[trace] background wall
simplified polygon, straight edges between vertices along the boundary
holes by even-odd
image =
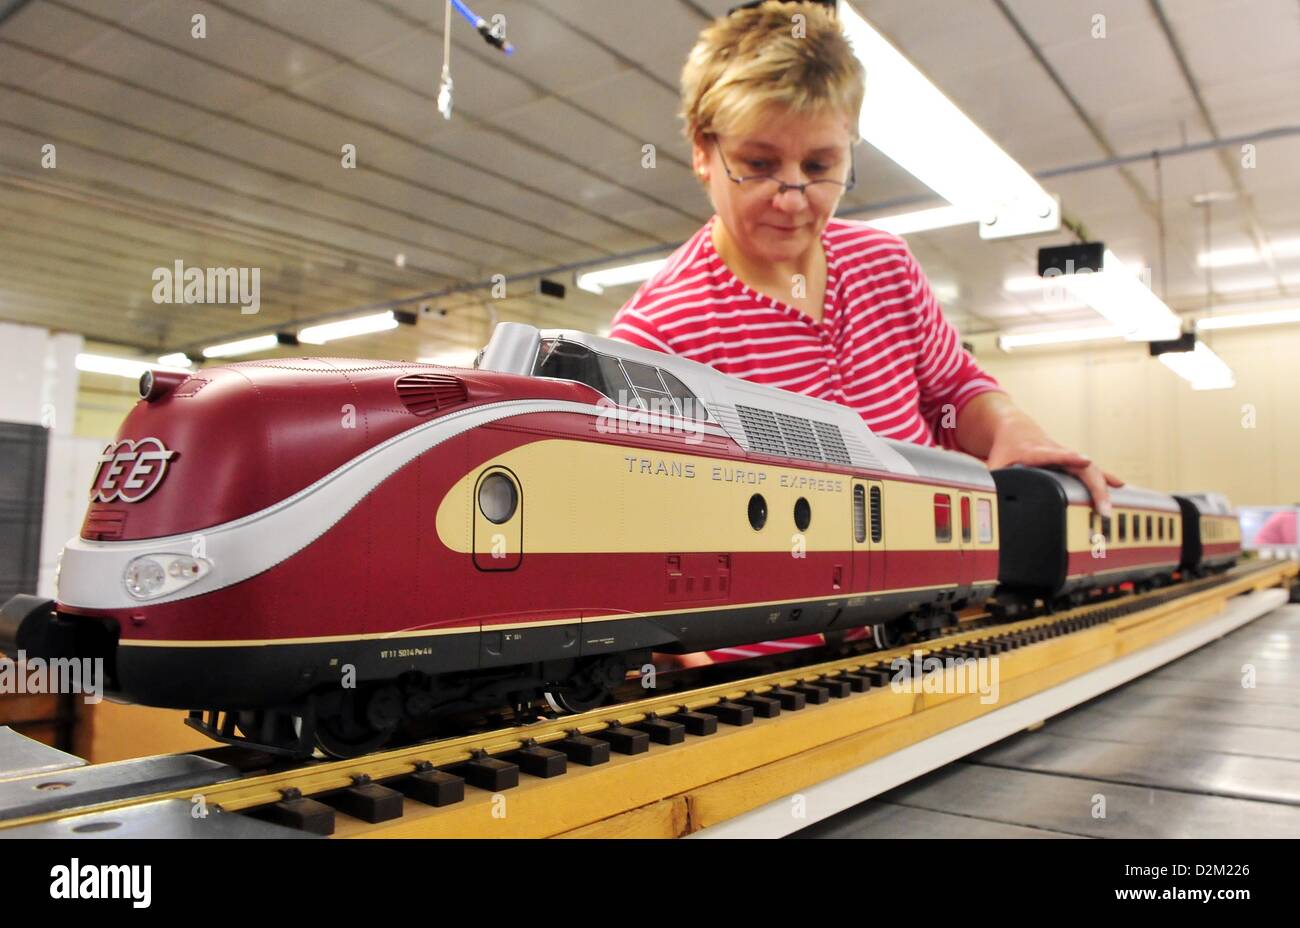
[[[1261,505],[1300,502],[1300,342],[1300,325],[1219,331],[1206,340],[1233,370],[1238,385],[1228,391],[1195,391],[1140,346],[1100,342],[1100,347],[1020,350],[1010,354],[1000,352],[991,336],[972,339],[979,362],[1008,389],[1009,393],[1059,441],[1093,456],[1102,466],[1128,482],[1166,491],[1219,490],[1236,504]]]

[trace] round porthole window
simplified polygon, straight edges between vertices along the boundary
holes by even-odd
[[[800,532],[806,531],[810,525],[811,519],[811,508],[807,499],[800,497],[796,502],[794,506],[794,521],[797,528]]]
[[[756,530],[761,530],[765,524],[767,519],[767,506],[764,497],[760,494],[755,494],[749,499],[748,510],[748,516],[751,526]]]
[[[507,522],[515,513],[518,502],[518,495],[513,481],[503,473],[497,472],[489,475],[480,484],[478,494],[478,503],[483,516],[495,525]]]

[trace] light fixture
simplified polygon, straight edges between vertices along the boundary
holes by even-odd
[[[1202,318],[1196,322],[1196,329],[1201,330],[1216,330],[1296,323],[1300,322],[1300,308],[1282,310],[1242,313]]]
[[[578,274],[575,279],[576,287],[600,296],[606,287],[618,286],[641,282],[653,276],[667,263],[667,258],[646,261]]]
[[[222,358],[259,353],[274,348],[279,344],[279,340],[275,334],[267,334],[215,345],[203,349],[202,353],[205,358]]]
[[[1206,250],[1198,254],[1198,265],[1203,268],[1221,268],[1247,265],[1263,262],[1263,257],[1258,249],[1253,246]],[[1283,258],[1300,256],[1300,238],[1269,242],[1269,249],[1275,258]]]
[[[934,295],[942,305],[956,301],[960,295],[960,288],[955,282],[947,281],[931,281],[931,289]]]
[[[176,352],[158,357],[158,363],[164,366],[176,368],[189,368],[193,367],[193,361],[183,352]]]
[[[947,206],[871,218],[865,221],[873,227],[900,236],[978,222],[980,217],[973,211],[949,205]]]
[[[1231,388],[1236,385],[1233,373],[1227,364],[1203,342],[1197,341],[1193,350],[1161,353],[1158,360],[1179,376],[1190,383],[1193,389],[1199,391]]]
[[[1021,348],[1049,345],[1120,339],[1124,338],[1124,332],[1116,326],[1093,326],[1084,328],[1061,328],[1028,332],[1013,332],[998,336],[998,347],[1006,353]]]
[[[859,135],[959,210],[971,213],[981,220],[981,237],[996,238],[1059,229],[1060,205],[1031,175],[995,143],[847,2],[839,3],[839,20],[869,75],[859,126]]]
[[[151,363],[147,361],[89,353],[77,353],[74,365],[79,371],[119,376],[137,381],[145,371],[162,369],[186,373],[191,373],[187,368]]]
[[[1168,307],[1141,279],[1109,250],[1105,248],[1100,272],[1081,267],[1072,273],[1049,275],[1045,280],[1058,281],[1062,288],[1091,307],[1124,333],[1127,340],[1156,341],[1176,338],[1181,330],[1180,320]]]
[[[339,339],[390,330],[399,326],[399,320],[394,311],[390,310],[381,313],[307,327],[300,330],[297,334],[298,341],[305,344],[320,345]]]

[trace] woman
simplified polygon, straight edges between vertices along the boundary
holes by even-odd
[[[1084,481],[1101,516],[1110,516],[1108,486],[1123,485],[1087,458],[1056,443],[979,368],[941,313],[926,278],[901,239],[861,223],[832,219],[842,194],[854,183],[851,152],[864,93],[864,71],[830,10],[821,4],[770,1],[719,19],[703,30],[684,68],[682,83],[684,129],[693,149],[693,167],[716,213],[616,315],[610,335],[642,346],[689,357],[733,375],[847,405],[859,412],[876,435],[958,449],[985,459],[992,469],[1017,463],[1066,470]]]

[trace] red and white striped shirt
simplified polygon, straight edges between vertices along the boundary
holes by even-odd
[[[611,337],[705,363],[727,374],[845,405],[857,411],[875,434],[908,442],[956,448],[955,416],[972,397],[1001,388],[963,348],[954,327],[945,319],[921,269],[900,238],[860,222],[831,219],[821,236],[828,264],[823,318],[817,322],[800,310],[750,288],[732,273],[714,249],[711,231],[715,216],[674,254],[614,316]]]

